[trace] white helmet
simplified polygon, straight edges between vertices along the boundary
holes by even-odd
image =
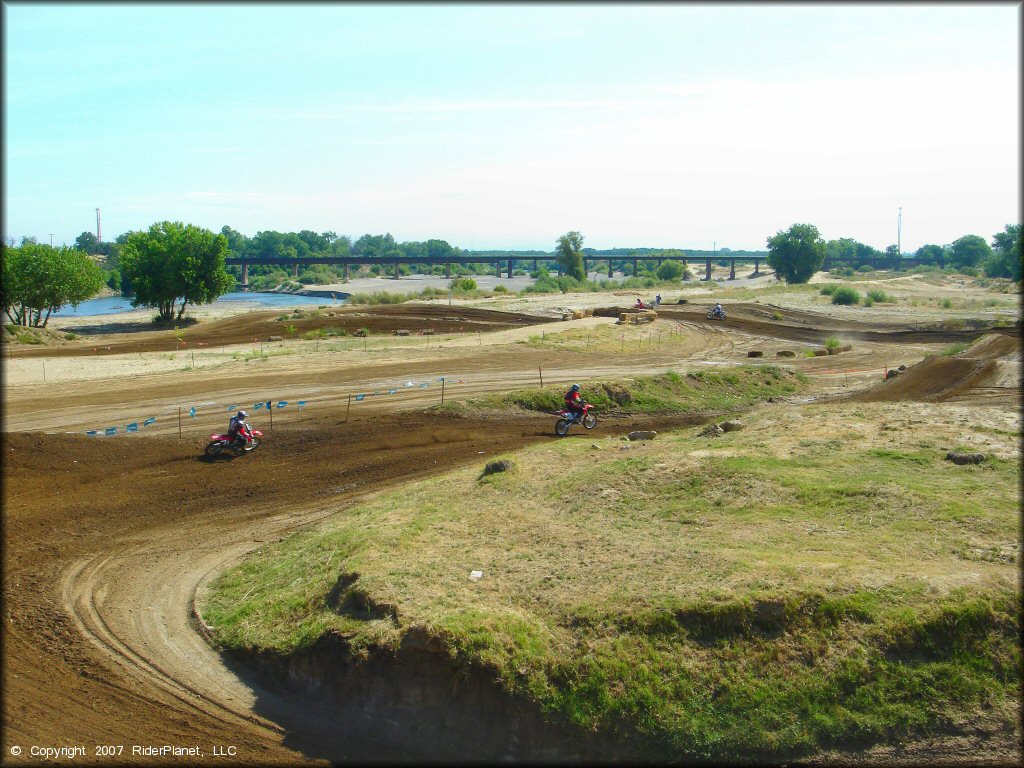
[[[237,414],[237,418],[240,420],[245,420],[247,416],[247,414],[244,410],[240,410]]]

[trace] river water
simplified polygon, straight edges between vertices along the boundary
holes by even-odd
[[[307,305],[319,305],[335,303],[329,298],[278,293],[240,292],[233,292],[222,295],[215,302],[199,307],[227,307],[243,303],[247,305],[257,305],[268,308]],[[79,304],[77,308],[67,305],[52,313],[50,317],[80,317],[119,314],[136,310],[132,306],[129,298],[121,296],[110,296],[85,301]],[[340,297],[336,303],[343,303]]]

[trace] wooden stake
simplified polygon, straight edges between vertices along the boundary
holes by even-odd
[[[543,378],[542,371],[541,367],[538,367],[538,371],[540,380],[540,387],[542,390],[544,385],[543,382]]]
[[[351,406],[352,395],[350,393],[348,396],[348,402],[346,412],[346,417],[345,421],[347,422],[349,418],[349,414]]]
[[[442,376],[441,404],[442,406],[444,402],[444,398],[445,388],[446,378]]]
[[[270,421],[270,432],[273,428],[273,419],[272,415],[273,409],[273,405],[272,401],[268,401],[268,409]]]
[[[179,435],[179,439],[181,439],[182,435],[182,427],[181,412],[181,408],[179,405],[178,410],[178,415]]]

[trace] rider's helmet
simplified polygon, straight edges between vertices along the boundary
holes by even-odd
[[[238,419],[244,421],[247,417],[247,413],[243,410],[239,410],[236,416],[237,418]]]
[[[580,385],[576,384],[574,384],[570,387],[571,391],[576,392],[580,391]]]

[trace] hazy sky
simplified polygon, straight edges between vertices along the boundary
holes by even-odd
[[[559,234],[578,229],[589,246],[765,249],[765,238],[797,222],[815,224],[825,238],[852,237],[881,249],[896,241],[898,208],[903,206],[903,250],[974,234],[987,238],[1020,218],[1020,4],[480,5],[410,4],[52,4],[4,2],[4,235],[70,244],[83,230],[95,231],[95,208],[101,208],[104,240],[169,218],[218,230],[226,224],[250,236],[261,230],[391,234],[399,241],[441,238],[464,248],[552,249]]]

